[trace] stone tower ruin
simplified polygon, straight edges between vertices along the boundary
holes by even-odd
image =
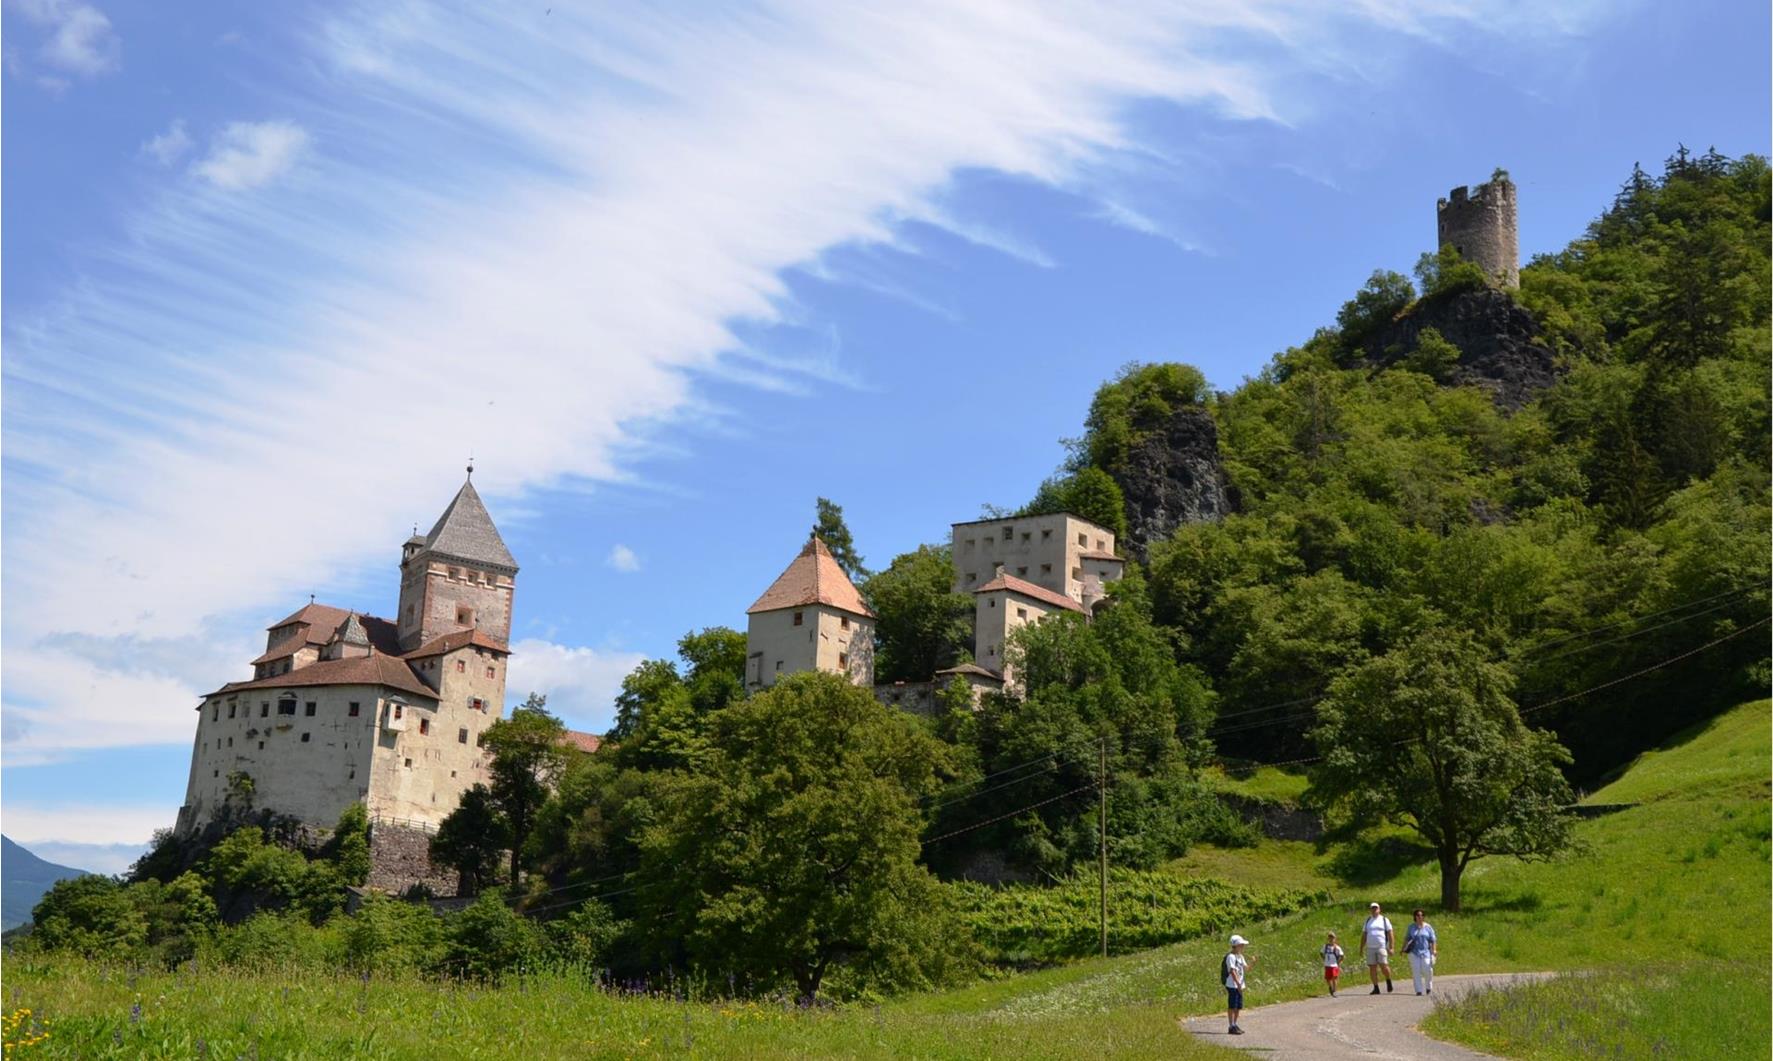
[[[1437,248],[1451,244],[1465,259],[1479,265],[1504,288],[1519,288],[1516,188],[1504,170],[1498,169],[1489,182],[1473,187],[1456,187],[1437,202]]]

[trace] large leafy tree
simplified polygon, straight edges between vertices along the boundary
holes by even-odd
[[[1052,477],[1043,482],[1033,500],[1020,511],[1019,515],[1030,516],[1066,512],[1079,516],[1114,532],[1118,538],[1127,534],[1127,524],[1124,495],[1118,483],[1107,472],[1095,467],[1084,467],[1068,474]]]
[[[519,882],[522,850],[553,784],[567,762],[563,723],[546,709],[546,696],[532,692],[509,718],[499,720],[485,730],[484,743],[491,760],[489,767],[491,798],[508,825],[510,833],[510,879],[513,885]]]
[[[843,964],[857,983],[919,987],[941,977],[953,955],[955,926],[944,915],[945,895],[919,863],[920,798],[933,792],[941,748],[915,721],[837,676],[810,672],[790,676],[768,690],[721,712],[714,721],[710,756],[669,793],[669,808],[642,839],[642,925],[656,946],[713,974],[769,983],[789,980],[803,999],[814,999],[832,968]]]
[[[954,574],[949,546],[924,545],[912,552],[896,556],[888,568],[870,577],[860,589],[876,614],[876,680],[885,682],[929,680],[936,670],[970,659],[974,606],[971,596],[953,591]]]
[[[496,881],[500,857],[512,844],[510,826],[491,791],[485,784],[475,784],[464,793],[456,809],[442,821],[430,842],[429,855],[432,863],[454,869],[458,875],[460,896],[473,896]]]
[[[1506,668],[1491,662],[1470,634],[1435,628],[1413,638],[1394,651],[1360,665],[1333,681],[1311,736],[1324,755],[1312,778],[1313,791],[1324,801],[1346,805],[1359,821],[1393,820],[1410,826],[1434,848],[1440,869],[1444,909],[1459,911],[1461,876],[1472,860],[1494,854],[1526,859],[1549,858],[1567,849],[1572,841],[1571,790],[1559,769],[1571,759],[1550,733],[1526,727],[1509,693],[1514,680]]]
[[[816,519],[811,532],[823,540],[839,565],[853,581],[861,581],[869,576],[862,557],[857,551],[850,531],[844,519],[842,507],[827,498],[819,497],[816,501]]]

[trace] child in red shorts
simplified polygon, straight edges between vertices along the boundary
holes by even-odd
[[[1324,977],[1329,989],[1330,996],[1335,997],[1337,993],[1337,986],[1340,973],[1340,962],[1344,954],[1343,948],[1338,945],[1336,932],[1328,932],[1327,940],[1322,950]]]

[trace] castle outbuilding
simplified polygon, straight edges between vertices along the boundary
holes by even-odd
[[[364,802],[372,818],[428,830],[453,811],[466,788],[487,778],[480,736],[503,713],[514,588],[518,568],[473,485],[470,476],[427,535],[415,535],[402,546],[399,609],[394,621],[312,601],[268,628],[265,652],[252,661],[253,679],[225,683],[200,702],[186,800],[178,815],[177,832],[186,835],[234,810],[266,811],[327,827],[353,802]]]
[[[1449,196],[1437,201],[1437,248],[1451,245],[1465,259],[1479,265],[1501,288],[1519,288],[1519,261],[1516,187],[1503,169],[1498,169],[1488,182],[1471,188],[1462,186],[1451,189]]]
[[[791,563],[747,611],[747,656],[745,680],[749,692],[767,688],[785,674],[811,670],[842,674],[858,685],[873,686],[874,615],[824,542],[814,534]]]

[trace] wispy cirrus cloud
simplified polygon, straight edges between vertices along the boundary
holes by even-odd
[[[298,26],[276,120],[228,125],[185,181],[170,183],[57,301],[7,309],[5,370],[7,758],[188,735],[191,696],[240,672],[244,660],[210,679],[130,664],[127,649],[141,639],[246,644],[256,626],[230,617],[278,609],[321,578],[334,589],[359,587],[416,520],[429,521],[454,485],[453,461],[439,465],[424,424],[476,424],[477,483],[499,508],[534,487],[620,475],[620,454],[701,402],[694,381],[712,373],[770,388],[857,377],[834,340],[821,358],[741,357],[733,322],[778,323],[791,309],[783,274],[837,247],[897,243],[900,218],[927,221],[1042,266],[1050,253],[981,219],[948,215],[943,193],[959,173],[982,170],[1084,193],[1100,159],[1140,148],[1128,108],[1151,100],[1256,121],[1290,114],[1289,72],[1360,56],[1355,37],[1491,29],[1524,36],[1545,25],[1527,4],[1381,1],[1335,7],[1297,0],[1106,5],[1027,3],[853,5],[777,0],[694,18],[652,5],[345,4]],[[587,716],[628,662],[581,649],[520,647],[515,676],[576,673],[554,687]],[[122,719],[120,703],[163,722]]]

